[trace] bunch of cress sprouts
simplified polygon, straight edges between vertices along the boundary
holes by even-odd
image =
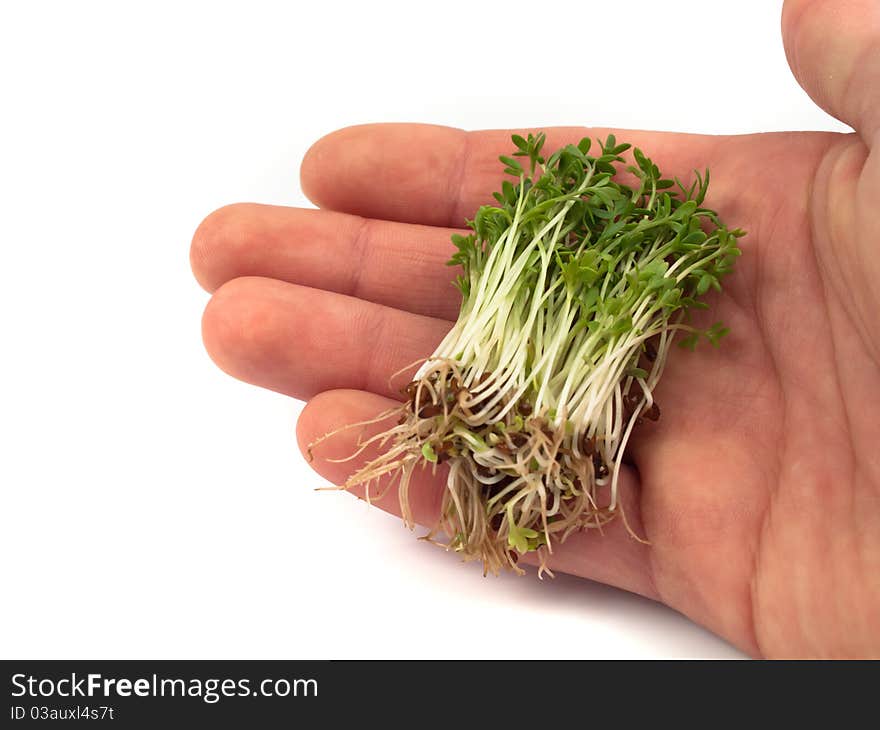
[[[398,424],[360,444],[352,459],[377,444],[383,452],[356,470],[341,488],[366,485],[367,499],[380,481],[383,493],[396,484],[405,522],[414,526],[407,492],[415,468],[446,463],[448,471],[439,521],[427,537],[470,559],[482,560],[485,571],[516,570],[520,555],[537,550],[542,571],[553,546],[577,530],[604,525],[620,511],[617,482],[626,445],[635,426],[660,414],[652,393],[661,377],[675,334],[687,333],[680,343],[692,349],[703,335],[714,344],[728,331],[719,323],[703,331],[686,323],[685,312],[705,305],[697,300],[731,270],[743,231],[726,229],[715,212],[702,206],[709,186],[709,170],[688,187],[678,180],[663,179],[656,165],[638,149],[633,149],[629,185],[617,180],[618,166],[629,147],[610,134],[593,157],[589,137],[542,157],[545,134],[512,137],[517,151],[500,159],[517,184],[505,180],[493,206],[483,206],[467,224],[472,234],[452,236],[457,252],[449,263],[463,269],[456,282],[463,298],[457,323],[404,390],[406,402],[394,411]],[[389,418],[388,411],[369,424]]]

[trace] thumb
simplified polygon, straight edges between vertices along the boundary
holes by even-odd
[[[789,64],[799,83],[816,103],[832,115],[854,128],[869,147],[880,131],[880,0],[785,0],[782,18],[783,39]]]

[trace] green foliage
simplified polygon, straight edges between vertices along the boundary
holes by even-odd
[[[424,458],[428,461],[434,463],[438,463],[438,457],[431,444],[431,443],[426,441],[422,446],[421,452]]]
[[[586,138],[545,155],[545,134],[512,135],[513,152],[500,157],[505,175],[491,205],[483,205],[466,224],[471,232],[452,236],[455,251],[448,264],[461,268],[456,283],[463,296],[458,320],[429,360],[454,369],[443,404],[459,415],[441,418],[443,434],[413,436],[425,462],[439,461],[432,444],[451,442],[455,454],[450,461],[475,486],[457,497],[480,500],[504,551],[530,552],[547,543],[547,526],[553,519],[580,520],[559,506],[609,484],[613,511],[622,452],[636,424],[659,417],[659,407],[652,399],[649,411],[639,410],[658,383],[674,337],[682,347],[693,349],[704,340],[716,347],[728,331],[719,321],[703,331],[689,323],[690,311],[704,308],[740,255],[741,230],[726,228],[716,211],[706,207],[710,177],[708,169],[688,182],[663,176],[658,166],[642,151],[609,135],[604,141]],[[475,512],[455,501],[455,520],[467,522]],[[474,536],[466,531],[452,543],[464,550]],[[442,384],[428,379],[429,393]]]
[[[535,550],[541,545],[545,544],[546,540],[543,534],[531,528],[519,527],[510,518],[508,537],[508,545],[520,553],[525,553],[529,551]]]
[[[688,309],[706,307],[698,298],[721,289],[720,279],[730,272],[740,251],[736,242],[745,232],[724,227],[715,211],[702,207],[709,188],[710,172],[697,173],[689,186],[680,180],[663,178],[657,165],[639,148],[632,149],[632,165],[621,156],[632,148],[611,135],[598,143],[595,155],[589,153],[594,146],[589,137],[563,147],[545,159],[542,152],[546,137],[542,134],[513,135],[514,152],[500,157],[505,173],[519,179],[515,184],[506,179],[495,196],[496,206],[482,206],[467,224],[474,233],[451,237],[457,250],[448,263],[464,270],[456,283],[467,302],[492,250],[502,239],[516,247],[511,260],[533,243],[550,221],[562,211],[561,236],[543,236],[543,244],[551,249],[552,259],[545,281],[559,281],[579,308],[577,320],[593,323],[589,329],[610,342],[633,327],[630,313],[648,296],[659,317],[670,319]],[[529,258],[519,275],[520,289],[533,288],[543,265],[540,254]],[[616,177],[622,168],[636,177],[636,185],[620,183]],[[715,345],[726,330],[720,327],[704,334]],[[514,242],[506,240],[515,219],[518,223]],[[690,338],[683,338],[682,346],[696,345]]]

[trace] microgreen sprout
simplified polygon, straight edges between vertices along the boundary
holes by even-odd
[[[554,546],[579,529],[601,526],[619,514],[618,479],[626,445],[636,426],[661,414],[653,396],[677,333],[683,346],[694,348],[703,337],[715,346],[727,331],[720,322],[703,331],[687,323],[687,310],[707,307],[698,298],[719,286],[740,253],[736,240],[745,232],[726,228],[714,211],[703,206],[710,180],[708,170],[688,186],[677,179],[663,179],[657,166],[637,147],[629,164],[623,156],[631,148],[609,135],[592,155],[589,137],[544,156],[545,134],[513,135],[514,152],[500,158],[507,176],[495,196],[496,205],[481,207],[467,224],[471,233],[451,237],[457,250],[449,263],[462,270],[455,282],[463,297],[458,321],[406,388],[398,424],[362,444],[355,456],[376,443],[385,451],[358,469],[342,487],[370,486],[382,478],[387,488],[397,485],[404,519],[413,526],[407,491],[415,468],[448,468],[440,521],[428,536],[469,559],[482,560],[485,571],[517,570],[519,555],[537,550],[542,569]],[[630,174],[626,185],[617,177],[622,166]]]

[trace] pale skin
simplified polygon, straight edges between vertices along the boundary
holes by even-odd
[[[674,350],[656,395],[663,416],[634,435],[620,484],[630,526],[650,544],[632,539],[619,520],[603,531],[578,533],[556,549],[548,564],[555,570],[597,580],[664,602],[756,657],[880,657],[880,4],[875,0],[786,0],[782,21],[785,49],[794,74],[816,103],[857,131],[851,134],[797,132],[724,137],[613,130],[651,155],[666,175],[692,179],[692,168],[712,168],[709,203],[730,225],[747,229],[736,271],[725,280],[723,293],[710,296],[706,324],[721,318],[732,330],[719,349]],[[458,297],[445,262],[452,250],[448,236],[500,186],[498,155],[509,153],[511,131],[468,131],[425,125],[369,125],[336,131],[314,144],[301,166],[302,189],[320,210],[241,204],[221,208],[206,219],[194,236],[191,257],[196,278],[212,295],[203,319],[204,344],[219,366],[237,378],[308,401],[297,426],[301,448],[329,430],[373,416],[397,402],[401,382],[388,384],[391,373],[430,354],[458,313]],[[352,466],[327,461],[353,451],[357,430],[343,433],[315,450],[314,469],[335,484],[345,480]],[[416,519],[429,526],[436,518],[445,475],[419,474],[411,496]],[[560,127],[547,131],[547,149],[612,130]],[[393,513],[400,511],[395,494],[377,503]]]

